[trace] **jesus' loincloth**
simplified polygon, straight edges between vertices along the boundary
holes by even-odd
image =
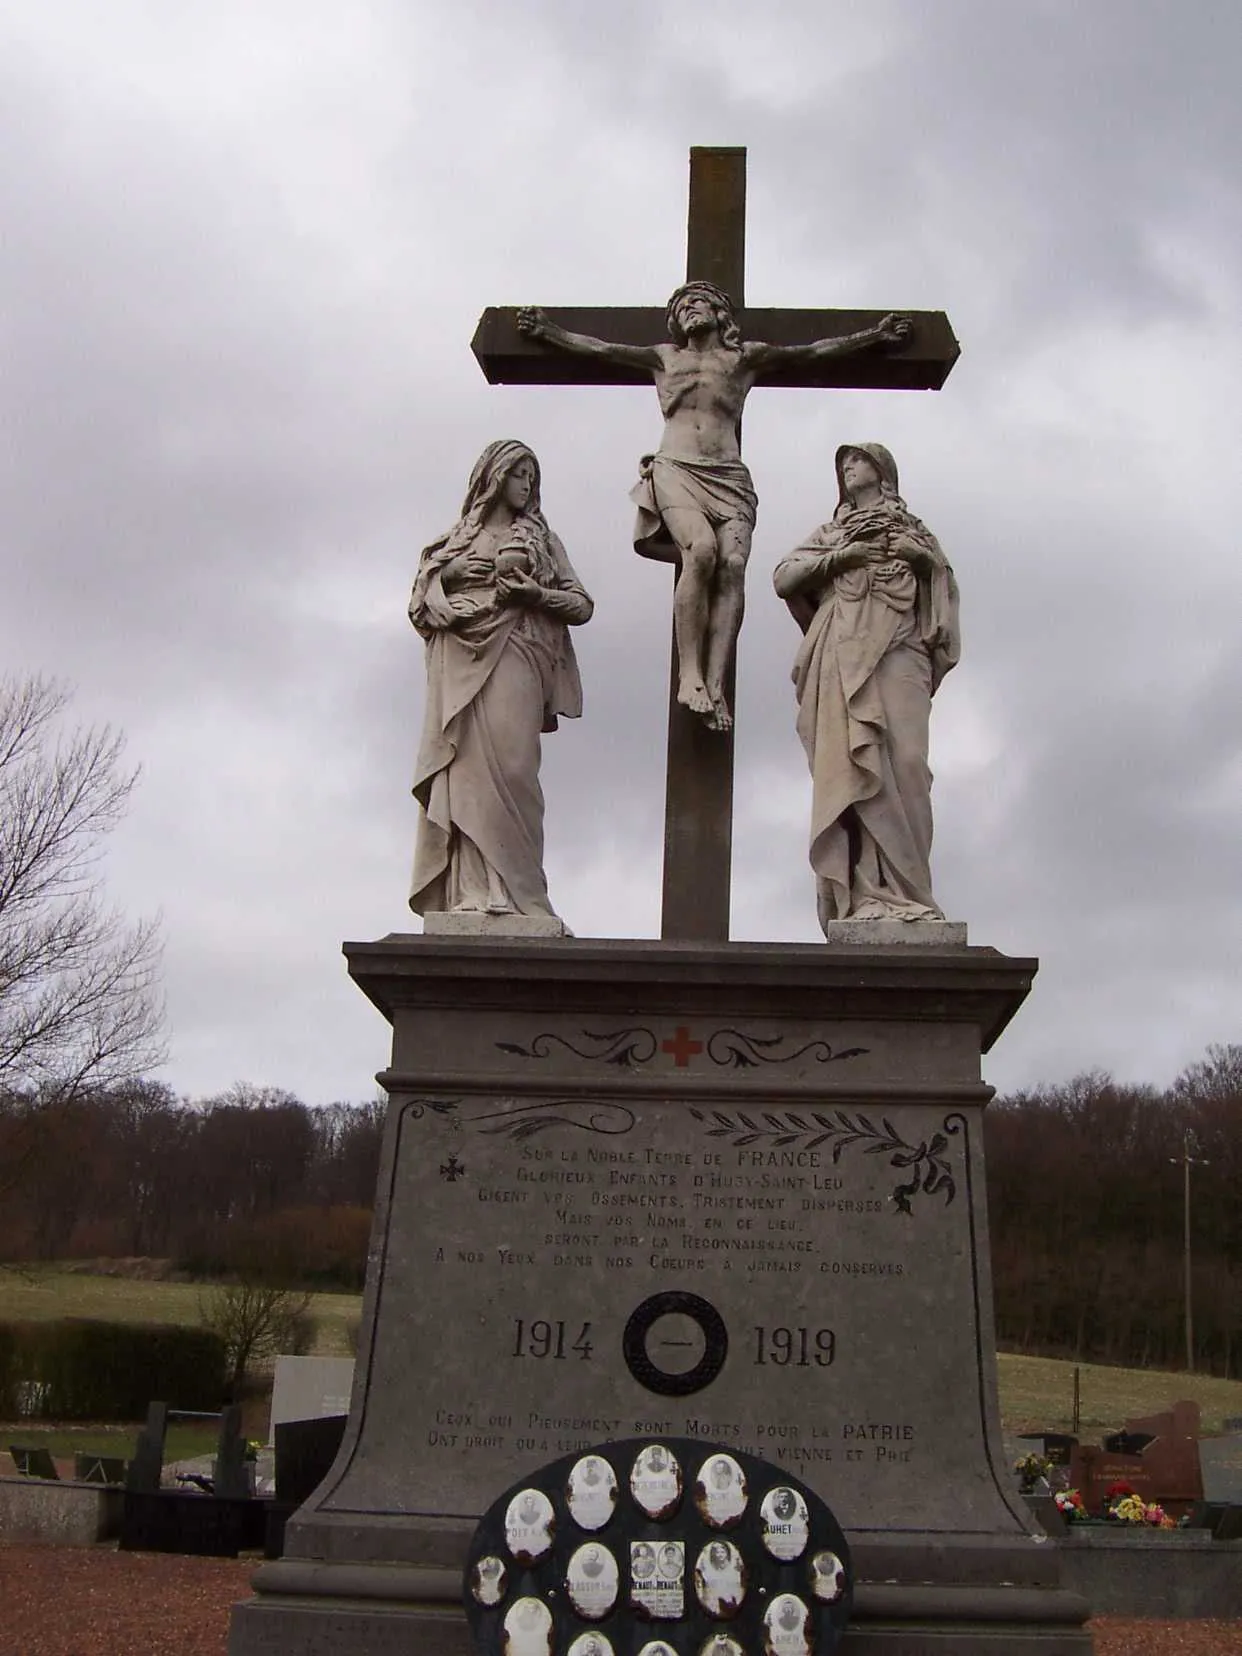
[[[753,528],[756,520],[757,498],[748,468],[741,460],[695,460],[659,453],[642,457],[639,481],[629,493],[638,509],[634,533],[634,548],[640,555],[666,562],[677,562],[678,550],[665,525],[663,514],[668,509],[685,508],[701,514],[714,529],[738,519]]]

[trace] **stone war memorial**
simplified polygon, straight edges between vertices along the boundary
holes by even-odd
[[[510,1532],[511,1559],[477,1555],[481,1520],[512,1486],[563,1548],[581,1468],[623,1476],[622,1449],[655,1467],[687,1441],[790,1481],[765,1496],[775,1511],[825,1502],[851,1561],[847,1656],[1079,1656],[1091,1650],[1084,1600],[1061,1586],[1058,1554],[1015,1491],[1001,1450],[981,1119],[990,1097],[979,1063],[1028,995],[1037,964],[973,944],[932,898],[929,716],[935,689],[957,658],[957,589],[947,552],[901,497],[896,459],[867,432],[843,433],[823,520],[748,597],[790,607],[791,703],[809,765],[811,875],[823,944],[729,942],[735,641],[762,476],[753,480],[739,450],[739,414],[753,386],[939,389],[958,353],[944,314],[757,310],[744,304],[745,151],[692,150],[686,280],[666,309],[488,309],[472,346],[491,383],[655,386],[664,437],[637,465],[635,549],[675,565],[661,940],[570,937],[551,904],[542,864],[541,739],[584,708],[571,631],[591,618],[591,598],[540,505],[540,468],[558,461],[509,439],[489,445],[470,473],[458,521],[420,556],[409,614],[426,646],[428,696],[414,786],[419,819],[411,902],[425,929],[344,946],[351,977],[392,1024],[387,1121],[350,1418],[332,1471],[288,1523],[285,1557],[261,1566],[230,1627],[230,1656],[466,1656],[477,1612],[524,1557]],[[680,1605],[679,1541],[610,1542],[607,1506],[561,1586],[518,1601],[502,1645],[513,1656],[753,1656],[816,1649],[804,1570],[730,1623],[736,1597],[699,1598],[698,1621],[602,1619],[575,1634],[569,1605],[629,1583],[632,1602],[656,1604],[665,1554]],[[705,1551],[744,1581],[741,1507],[737,1539]],[[590,1446],[565,1488],[538,1478]]]

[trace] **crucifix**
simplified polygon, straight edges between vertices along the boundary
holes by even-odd
[[[958,345],[942,311],[899,316],[834,310],[744,310],[745,149],[691,149],[686,282],[664,309],[488,307],[471,346],[490,384],[656,384],[666,425],[660,450],[644,459],[634,498],[640,514],[634,549],[677,565],[669,710],[662,920],[665,941],[728,941],[732,836],[734,644],[741,621],[744,573],[757,502],[739,447],[741,406],[752,385],[938,390],[958,356]]]

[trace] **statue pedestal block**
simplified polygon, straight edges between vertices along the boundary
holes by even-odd
[[[258,1570],[255,1598],[234,1612],[230,1656],[405,1652],[465,1656],[470,1647],[460,1603],[462,1562],[477,1518],[506,1484],[580,1445],[635,1436],[686,1436],[733,1444],[788,1469],[822,1494],[850,1536],[858,1587],[845,1653],[891,1656],[1080,1656],[1091,1649],[1083,1600],[1060,1589],[1057,1549],[1033,1524],[1004,1464],[997,1414],[983,1156],[981,1058],[1026,996],[1036,965],[979,947],[841,947],[396,936],[346,947],[352,976],[394,1025],[389,1109],[350,1422],[332,1473],[288,1524],[286,1558]]]

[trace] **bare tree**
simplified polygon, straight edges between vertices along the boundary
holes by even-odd
[[[108,727],[72,726],[65,719],[71,692],[56,680],[37,676],[0,679],[0,1089],[26,1098],[35,1109],[71,1105],[87,1091],[132,1080],[163,1060],[159,921],[151,918],[130,924],[104,901],[99,865],[106,839],[123,817],[138,774],[123,764],[124,736]]]
[[[199,1314],[202,1325],[220,1336],[225,1345],[232,1397],[237,1400],[249,1372],[279,1354],[305,1355],[313,1342],[316,1324],[309,1313],[312,1297],[308,1292],[291,1289],[249,1278],[221,1285],[200,1297]]]

